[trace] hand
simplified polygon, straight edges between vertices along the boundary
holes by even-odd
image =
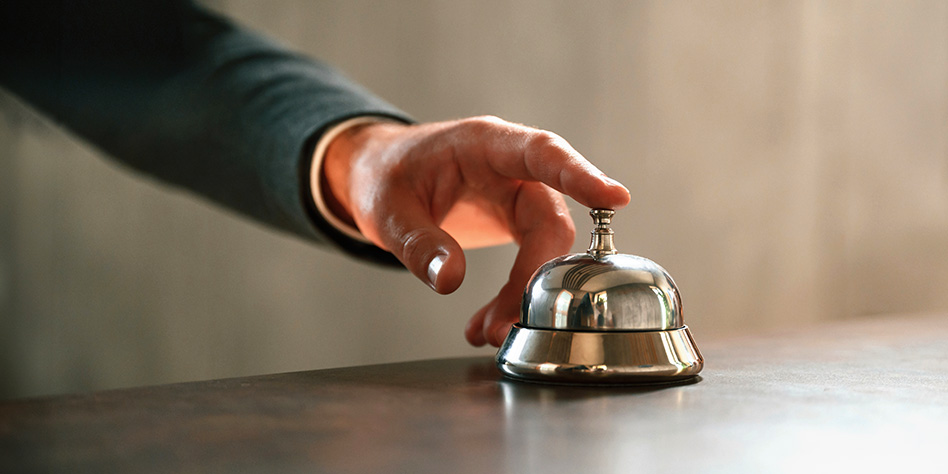
[[[631,200],[627,189],[598,170],[560,137],[552,133],[512,123],[493,117],[479,117],[462,120],[414,125],[379,123],[354,127],[333,140],[328,149],[323,170],[329,189],[323,191],[328,203],[338,217],[353,222],[371,242],[393,253],[413,274],[442,295],[456,291],[465,276],[465,259],[462,248],[473,248],[516,241],[520,247],[508,279],[497,296],[471,318],[464,333],[471,345],[501,344],[512,323],[518,321],[522,293],[533,272],[549,259],[569,252],[575,238],[575,229],[561,193],[567,194],[586,207],[621,208]]]

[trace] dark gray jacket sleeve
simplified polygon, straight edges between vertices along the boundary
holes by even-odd
[[[308,167],[313,144],[328,126],[356,115],[373,114],[408,121],[406,115],[352,82],[327,65],[301,56],[184,1],[46,0],[40,2],[11,0],[0,5],[0,55],[0,84],[114,158],[161,180],[192,191],[254,219],[314,241],[334,244],[354,255],[383,263],[397,264],[390,253],[349,239],[336,231],[316,212],[309,196]]]

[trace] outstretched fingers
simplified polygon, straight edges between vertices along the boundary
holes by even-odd
[[[577,151],[564,139],[554,133],[504,121],[495,117],[478,117],[459,121],[446,132],[455,134],[456,143],[464,143],[468,146],[456,148],[468,152],[459,154],[458,158],[463,167],[485,163],[495,172],[507,178],[529,181],[539,181],[591,208],[620,208],[628,204],[630,197],[628,190],[621,184],[605,175]]]
[[[562,196],[543,184],[526,181],[522,186],[514,204],[514,228],[520,242],[520,247],[508,280],[495,299],[473,318],[466,332],[467,340],[475,345],[483,340],[495,346],[501,344],[511,325],[519,319],[519,308],[524,289],[530,278],[539,266],[552,258],[568,252],[575,238],[575,229]],[[474,334],[480,325],[480,337]],[[483,319],[478,326],[477,319]]]

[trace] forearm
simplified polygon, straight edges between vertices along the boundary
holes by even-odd
[[[371,252],[339,234],[313,211],[309,186],[310,147],[325,127],[352,116],[368,114],[406,119],[402,113],[350,82],[328,66],[300,56],[183,2],[165,4],[150,13],[146,2],[113,10],[111,2],[60,2],[40,13],[28,5],[4,15],[8,21],[29,25],[9,28],[3,34],[5,65],[0,75],[3,85],[113,157],[158,178],[193,191],[255,219],[311,239],[336,241],[355,253]]]

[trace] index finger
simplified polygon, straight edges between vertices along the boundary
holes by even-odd
[[[460,166],[464,167],[488,165],[493,171],[507,178],[541,182],[562,193],[570,196],[582,205],[593,208],[622,208],[630,202],[629,190],[618,182],[608,177],[578,152],[564,139],[554,133],[508,122],[495,117],[478,117],[460,121],[448,132],[456,134],[454,151]]]

